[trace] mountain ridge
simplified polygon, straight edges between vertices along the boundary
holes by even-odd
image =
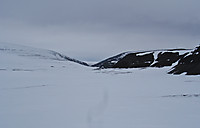
[[[187,75],[200,75],[200,46],[195,47],[197,48],[191,49],[178,48],[174,49],[160,49],[156,50],[140,51],[133,52],[129,51],[130,52],[124,52],[108,58],[94,64],[89,64],[86,62],[78,60],[52,50],[50,50],[34,48],[26,46],[18,45],[7,43],[0,43],[0,51],[2,52],[13,53],[22,56],[35,57],[45,59],[49,59],[61,61],[69,61],[80,64],[85,66],[92,67],[99,69],[118,68],[118,69],[125,68],[150,68],[148,67],[157,68],[169,67],[170,69],[168,73],[170,74],[179,75],[184,73]]]
[[[200,75],[200,46],[198,46],[194,49],[171,49],[153,50],[138,52],[128,52],[122,53],[104,60],[100,62],[93,65],[91,66],[94,67],[98,67],[99,69],[114,68],[143,68],[154,67],[156,68],[169,67],[171,68],[169,72],[168,73],[170,74],[179,75],[183,73],[186,73],[186,75]]]

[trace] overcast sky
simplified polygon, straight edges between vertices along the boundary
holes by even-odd
[[[200,44],[200,1],[198,0],[0,0],[0,42],[8,42],[55,50],[67,54],[67,55],[85,60],[100,59],[125,51],[135,50],[147,50],[161,48],[175,48],[179,47],[188,48],[192,48],[199,44]]]

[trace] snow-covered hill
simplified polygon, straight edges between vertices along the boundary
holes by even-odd
[[[158,68],[150,67],[144,70],[140,68],[122,69],[115,69],[111,68],[98,70],[94,67],[83,66],[68,60],[57,54],[51,51],[4,43],[0,43],[0,127],[3,128],[157,128],[200,128],[199,122],[200,116],[199,106],[200,96],[199,76],[190,76],[180,75],[176,76],[167,74],[169,67]]]
[[[147,68],[152,67],[159,68],[168,67],[171,69],[170,74],[180,74],[184,73],[187,75],[200,75],[200,45],[193,50],[194,49],[172,49],[154,50],[148,51],[132,52],[128,52],[122,53],[113,57],[111,57],[100,62],[91,66],[95,67],[99,67],[100,69],[111,68]]]
[[[108,68],[137,68],[156,67],[160,67],[171,66],[179,60],[184,54],[188,54],[191,50],[192,49],[164,49],[160,50],[152,50],[148,51],[130,52],[125,52],[110,58],[104,60],[98,63],[93,65],[93,67]]]
[[[62,54],[51,50],[47,50],[43,49],[35,48],[19,45],[8,43],[0,43],[0,52],[15,54],[21,56],[26,56],[34,58],[47,59],[62,61],[70,61],[81,64],[86,66],[90,66],[86,63],[72,58],[66,56]]]

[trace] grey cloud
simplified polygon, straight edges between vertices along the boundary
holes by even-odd
[[[10,17],[17,18],[30,22],[35,22],[48,23],[47,21],[54,23],[58,23],[63,22],[63,23],[74,22],[102,22],[110,24],[117,24],[129,22],[138,22],[142,21],[143,22],[154,19],[155,20],[168,20],[173,21],[190,20],[196,17],[199,21],[199,14],[198,16],[200,2],[196,0],[167,0],[169,1],[163,0],[123,0],[125,1],[117,0],[2,0],[0,5],[1,9],[0,14],[6,17]]]
[[[122,0],[46,0],[0,0],[0,41],[19,42],[30,45],[64,51],[68,51],[67,54],[75,52],[83,53],[88,55],[91,54],[106,54],[105,56],[128,50],[163,48],[182,47],[194,47],[200,41],[200,7],[199,9],[200,1],[198,0]],[[63,47],[59,47],[60,44]]]

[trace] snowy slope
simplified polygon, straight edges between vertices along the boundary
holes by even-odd
[[[70,61],[81,64],[86,66],[90,66],[87,63],[83,62],[80,61],[66,56],[60,53],[50,50],[41,49],[35,48],[19,45],[8,43],[4,43],[0,42],[0,51],[5,52],[3,53],[8,53],[15,54],[21,56],[26,56],[34,58],[46,59],[62,61]]]
[[[199,112],[200,100],[200,84],[199,76],[188,76],[182,75],[176,76],[165,74],[170,69],[166,67],[161,69],[153,68],[149,68],[145,70],[141,69],[108,69],[96,70],[91,67],[82,66],[70,61],[61,61],[50,55],[44,50],[34,51],[34,47],[29,50],[22,46],[18,46],[21,51],[26,51],[26,56],[22,53],[10,50],[4,50],[0,50],[0,110],[0,127],[3,128],[186,128],[190,127],[195,128],[199,128],[200,110]],[[0,49],[4,49],[6,45],[7,49],[17,46],[9,45],[4,44],[4,48],[1,44]],[[28,56],[34,54],[45,55],[45,57]]]

